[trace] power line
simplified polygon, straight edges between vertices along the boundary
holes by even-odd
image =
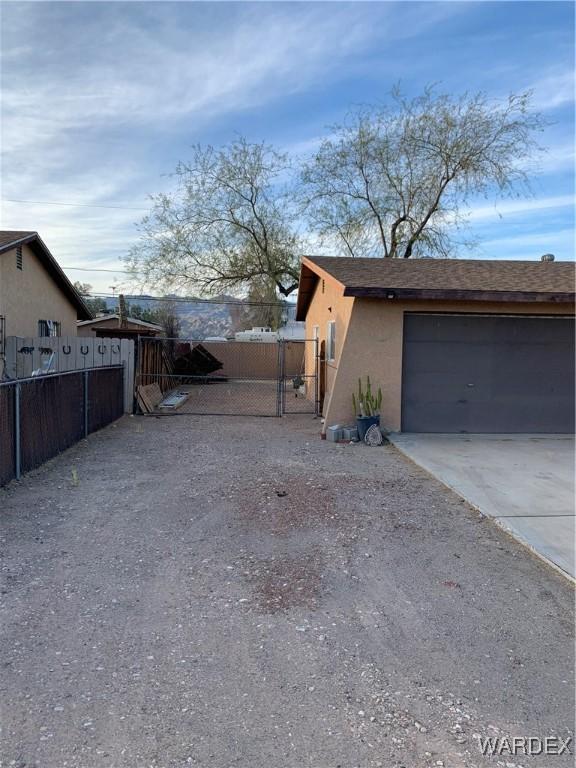
[[[241,299],[230,300],[205,299],[194,297],[168,297],[152,296],[147,294],[139,295],[133,295],[125,294],[126,301],[134,301],[138,300],[175,303],[190,303],[214,305],[226,305],[246,307],[247,306],[263,306],[289,308],[296,306],[295,302],[258,302]],[[118,294],[115,295],[93,292],[86,294],[82,294],[84,298],[98,298],[118,300]]]
[[[90,204],[81,204],[56,201],[37,201],[13,199],[3,199],[2,202],[27,204],[42,205],[50,205],[74,207],[82,207],[106,209],[143,211],[148,211],[150,208],[126,206]]]
[[[295,302],[250,302],[247,300],[240,299],[232,301],[222,301],[192,297],[163,297],[151,296],[147,294],[137,295],[131,295],[125,294],[127,299],[138,299],[160,301],[192,302],[210,304],[217,304],[245,306],[259,306],[284,307],[296,306]],[[92,271],[99,272],[133,274],[143,274],[137,270],[132,271],[103,269],[93,269],[73,267],[63,267],[64,270]],[[92,292],[84,296],[91,298],[107,298],[116,299],[119,294],[111,295],[102,293]]]
[[[62,269],[72,271],[100,272],[116,273],[131,274],[145,274],[138,270],[128,270],[101,268],[89,268],[71,267],[63,266]]]

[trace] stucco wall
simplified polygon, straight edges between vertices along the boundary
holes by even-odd
[[[383,396],[381,419],[383,425],[393,431],[400,431],[401,421],[402,358],[403,338],[403,317],[405,312],[442,312],[510,314],[570,314],[571,306],[554,304],[521,304],[445,302],[402,302],[373,299],[355,299],[353,307],[330,394],[325,406],[326,426],[337,423],[353,423],[354,419],[351,396],[358,386],[358,377],[369,375],[374,389],[381,385]]]
[[[46,271],[37,257],[25,244],[22,249],[23,269],[19,270],[16,266],[16,248],[0,255],[0,314],[5,317],[5,336],[37,337],[38,333],[38,321],[42,319],[61,322],[61,335],[76,336],[77,312],[66,296]]]
[[[328,280],[319,279],[306,318],[306,340],[314,339],[314,326],[318,326],[318,334],[319,344],[323,341],[327,342],[328,321],[336,321],[336,348],[335,361],[326,361],[326,397],[324,403],[324,412],[327,408],[328,394],[332,389],[338,367],[338,363],[344,343],[352,310],[355,299],[343,296],[343,288]],[[305,369],[307,377],[315,374],[314,344],[308,343],[306,347]],[[307,380],[307,387],[311,391],[306,393],[310,400],[314,398],[313,386],[310,384],[311,380]]]

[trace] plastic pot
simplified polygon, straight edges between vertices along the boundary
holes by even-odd
[[[356,420],[357,424],[358,434],[359,441],[363,441],[367,431],[372,425],[380,425],[380,415],[373,416],[358,416]]]

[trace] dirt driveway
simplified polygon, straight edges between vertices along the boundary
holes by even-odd
[[[423,766],[572,766],[573,757],[482,757],[479,736],[569,737],[574,718],[573,592],[567,582],[389,446],[374,449],[321,442],[312,418],[259,419],[176,417],[122,419],[0,494],[2,536],[1,699],[2,740],[0,765],[22,768],[338,768],[419,768]]]

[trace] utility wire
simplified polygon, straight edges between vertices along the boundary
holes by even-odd
[[[151,296],[146,294],[140,295],[136,295],[124,294],[126,300],[130,301],[143,300],[148,301],[178,303],[192,303],[213,305],[252,306],[263,306],[289,308],[296,306],[295,302],[288,302],[284,303],[278,302],[258,302],[240,299],[232,300],[203,299],[195,297],[167,297]],[[119,294],[113,295],[95,292],[91,292],[87,294],[82,294],[83,298],[100,298],[118,300]]]
[[[80,204],[57,201],[37,201],[14,199],[2,199],[2,202],[45,205],[51,205],[73,207],[84,207],[93,208],[140,211],[149,211],[150,208],[126,206],[92,204]]]
[[[232,301],[222,301],[192,297],[165,297],[151,296],[147,294],[137,295],[131,295],[125,294],[126,298],[159,301],[194,302],[196,303],[233,305],[244,306],[257,306],[284,307],[296,306],[295,302],[252,302],[240,299]],[[89,271],[131,274],[140,272],[136,270],[134,271],[102,269],[93,269],[73,267],[61,267],[65,270]],[[117,299],[119,294],[113,295],[95,292],[91,292],[84,295],[89,298],[102,298]]]
[[[62,269],[66,270],[75,271],[98,272],[120,273],[127,274],[143,274],[143,272],[139,270],[123,270],[119,269],[97,268],[89,268],[71,267],[63,266]]]

